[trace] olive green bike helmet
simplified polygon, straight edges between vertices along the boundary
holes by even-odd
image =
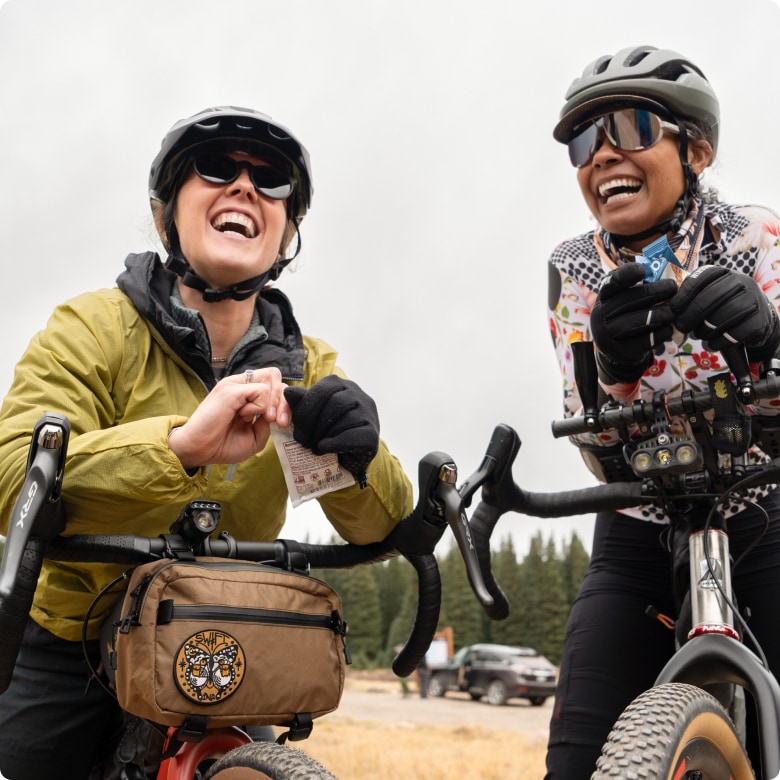
[[[573,81],[566,94],[566,101],[553,133],[555,140],[567,144],[577,127],[586,119],[612,107],[642,105],[653,107],[662,106],[675,118],[691,121],[701,128],[710,131],[713,154],[717,151],[719,123],[719,102],[712,88],[701,70],[687,58],[675,51],[648,46],[625,48],[614,55],[601,56],[586,67],[581,76]]]

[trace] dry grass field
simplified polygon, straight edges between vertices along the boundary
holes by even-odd
[[[464,776],[478,780],[505,780],[510,777],[525,780],[540,780],[544,775],[545,744],[537,738],[510,732],[488,730],[477,726],[440,727],[436,726],[417,726],[412,729],[373,722],[326,722],[316,726],[312,737],[300,744],[300,748],[325,766],[340,780],[395,780],[400,777],[416,780],[449,780]]]
[[[336,712],[316,720],[311,738],[293,745],[319,761],[340,780],[389,780],[404,777],[410,780],[451,780],[455,777],[467,776],[476,780],[504,780],[508,777],[535,780],[543,778],[546,735],[552,700],[542,707],[532,707],[526,702],[515,701],[503,707],[494,707],[482,702],[473,702],[464,694],[452,694],[440,699],[420,699],[412,681],[410,696],[402,698],[398,680],[389,673],[350,673],[341,706]]]

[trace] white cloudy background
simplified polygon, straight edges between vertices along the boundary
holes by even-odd
[[[454,456],[463,479],[477,467],[496,423],[513,425],[524,441],[513,473],[521,486],[540,491],[592,483],[572,445],[551,439],[549,421],[561,415],[559,380],[546,325],[546,260],[555,243],[592,225],[564,150],[550,136],[567,88],[589,61],[627,46],[647,43],[684,52],[702,67],[720,96],[723,111],[720,158],[711,176],[726,200],[780,206],[779,6],[770,0],[656,0],[652,3],[558,0],[531,4],[505,0],[219,0],[8,0],[0,3],[0,251],[2,294],[0,313],[0,393],[6,392],[15,362],[56,303],[82,291],[112,285],[128,252],[157,248],[146,201],[147,170],[172,122],[209,105],[230,104],[257,107],[293,129],[312,153],[315,188],[313,208],[303,225],[303,251],[295,271],[282,277],[304,331],[323,337],[339,349],[343,367],[378,400],[384,437],[413,477],[419,456],[438,449]],[[509,514],[498,527],[499,537],[511,533],[521,553],[536,530],[565,539],[574,528],[589,545],[591,518],[537,521]],[[323,539],[330,533],[315,506],[291,511],[287,534]]]

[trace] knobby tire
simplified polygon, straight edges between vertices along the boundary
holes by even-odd
[[[315,760],[299,750],[271,742],[256,742],[233,749],[213,764],[205,775],[204,780],[336,780],[335,776]]]
[[[614,726],[604,746],[591,780],[684,780],[690,777],[699,780],[720,780],[727,777],[736,780],[756,780],[753,771],[728,714],[714,697],[698,687],[679,683],[658,685],[638,696],[624,711]]]

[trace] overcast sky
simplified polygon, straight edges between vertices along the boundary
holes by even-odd
[[[719,159],[709,177],[726,200],[780,207],[779,9],[773,0],[659,0],[649,3],[566,0],[532,4],[493,0],[219,0],[8,0],[0,3],[0,253],[4,291],[0,313],[0,394],[10,385],[14,363],[56,304],[82,291],[113,285],[127,253],[159,248],[149,220],[146,174],[164,133],[175,121],[210,105],[231,104],[261,109],[292,129],[312,153],[315,192],[312,209],[302,225],[303,251],[294,273],[285,272],[279,284],[291,297],[304,332],[323,337],[340,351],[342,367],[378,401],[384,437],[415,481],[418,458],[435,449],[455,458],[462,481],[478,466],[494,425],[507,422],[524,440],[513,472],[520,486],[539,491],[593,483],[571,444],[551,439],[550,422],[561,415],[560,381],[546,324],[546,260],[557,242],[592,227],[565,150],[551,136],[568,85],[596,56],[643,43],[686,53],[704,70],[720,98],[723,115]],[[511,533],[520,553],[537,530],[563,539],[575,528],[589,548],[592,518],[538,521],[508,514],[497,527],[498,539]],[[315,507],[292,510],[286,534],[325,540],[330,529]]]

